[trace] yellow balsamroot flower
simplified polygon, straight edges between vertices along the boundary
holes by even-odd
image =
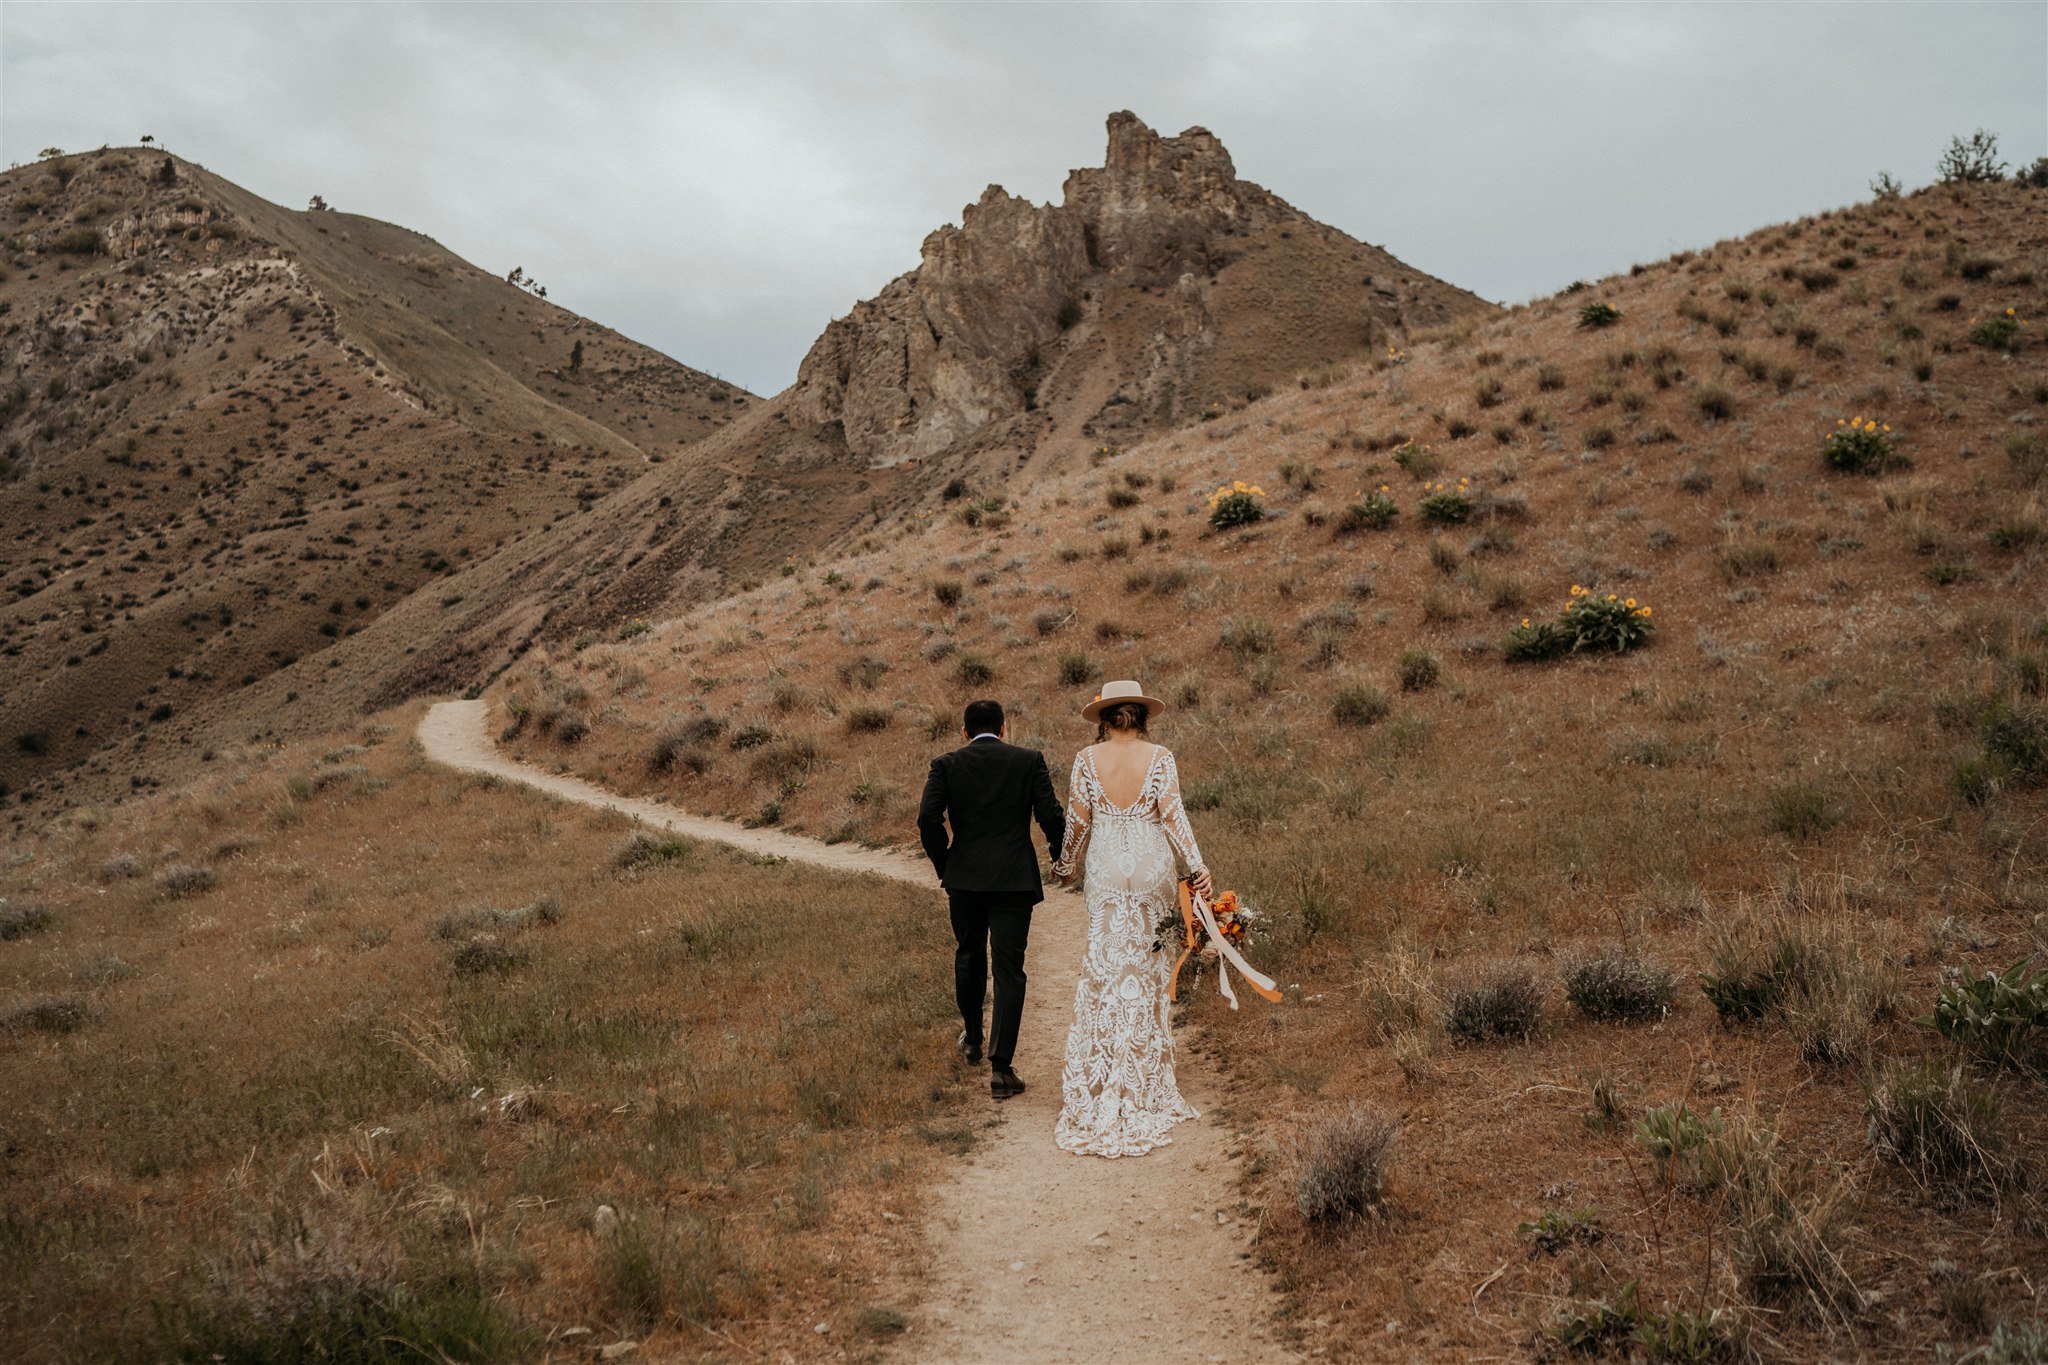
[[[1531,625],[1531,619],[1524,617],[1521,622],[1521,626],[1528,629]]]
[[[1893,430],[1887,424],[1882,427],[1883,432],[1889,433]]]
[[[1652,616],[1652,609],[1647,606],[1638,609],[1638,614],[1646,618]]]
[[[1625,600],[1625,606],[1632,609],[1637,607],[1637,600],[1633,598],[1629,598]]]
[[[1576,598],[1585,594],[1587,590],[1581,585],[1573,584],[1570,591],[1572,597]]]

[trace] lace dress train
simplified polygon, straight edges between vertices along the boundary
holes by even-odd
[[[1065,877],[1081,861],[1089,921],[1088,939],[1062,1071],[1063,1108],[1054,1133],[1058,1145],[1068,1152],[1113,1158],[1140,1155],[1169,1141],[1172,1126],[1198,1115],[1177,1090],[1168,996],[1174,955],[1154,948],[1159,924],[1177,905],[1176,853],[1191,871],[1203,865],[1183,808],[1173,756],[1161,746],[1154,754],[1138,798],[1125,808],[1107,802],[1089,748],[1077,755],[1071,774],[1065,842],[1054,871]]]

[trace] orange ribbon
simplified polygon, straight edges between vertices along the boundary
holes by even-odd
[[[1178,979],[1185,964],[1196,948],[1198,920],[1223,960],[1219,962],[1219,987],[1233,1010],[1238,1009],[1238,1001],[1230,985],[1228,964],[1235,964],[1254,991],[1272,1003],[1282,1000],[1274,980],[1252,967],[1236,950],[1224,935],[1205,898],[1194,895],[1190,883],[1184,880],[1179,884],[1179,902],[1184,928],[1184,949],[1175,965],[1169,993],[1169,1000],[1177,1000]]]

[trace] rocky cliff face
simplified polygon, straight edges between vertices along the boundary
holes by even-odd
[[[1087,433],[1180,417],[1217,395],[1361,348],[1381,333],[1490,306],[1308,219],[1277,196],[1238,177],[1227,149],[1205,128],[1163,138],[1128,111],[1110,116],[1105,165],[1071,172],[1058,205],[1033,205],[991,185],[963,216],[925,238],[919,266],[829,326],[803,362],[791,400],[794,413],[821,427],[838,428],[851,455],[875,466],[934,455],[994,429],[1027,450],[1053,430]],[[1317,283],[1282,310],[1325,309],[1319,319],[1281,317],[1269,355],[1232,355],[1232,373],[1215,373],[1219,339],[1232,327],[1232,300],[1273,294],[1257,280],[1223,279],[1232,270],[1249,277],[1298,274]]]

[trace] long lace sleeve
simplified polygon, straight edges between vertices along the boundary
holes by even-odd
[[[1084,776],[1084,754],[1077,754],[1071,769],[1066,812],[1066,825],[1060,853],[1053,865],[1054,874],[1063,879],[1072,878],[1085,852],[1092,819],[1092,804],[1088,798]]]
[[[1190,875],[1204,867],[1202,856],[1188,820],[1182,798],[1175,760],[1169,750],[1162,758],[1162,780],[1157,806],[1161,824],[1169,841],[1182,859]]]

